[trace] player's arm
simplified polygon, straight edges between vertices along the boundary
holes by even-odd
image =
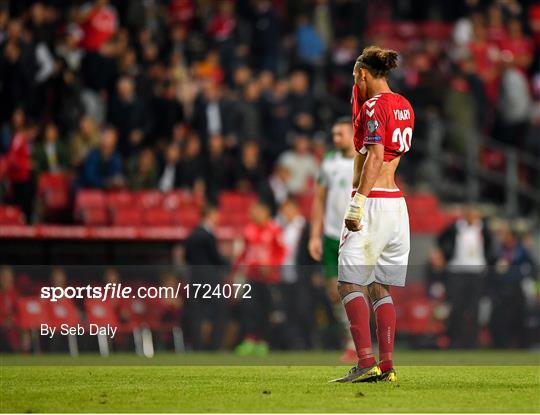
[[[374,144],[366,146],[368,151],[363,167],[360,179],[360,183],[356,192],[367,197],[367,196],[373,187],[380,173],[384,160],[384,146],[379,144]]]
[[[355,194],[351,201],[345,217],[345,226],[351,231],[358,231],[361,229],[360,222],[363,212],[365,202],[369,193],[373,187],[380,173],[384,160],[384,146],[379,144],[366,145],[367,151],[367,155],[362,167],[359,162],[357,166],[355,162],[355,177],[358,173],[356,168],[361,169],[359,184]]]
[[[311,256],[315,261],[320,261],[322,256],[322,243],[321,239],[323,230],[323,220],[325,211],[327,192],[327,187],[320,184],[317,184],[315,190],[315,194],[312,206],[311,215],[311,220],[310,237],[308,245],[308,249]]]
[[[356,154],[354,159],[353,176],[352,189],[358,189],[360,182],[361,175],[366,158],[367,152],[365,153],[360,153]]]

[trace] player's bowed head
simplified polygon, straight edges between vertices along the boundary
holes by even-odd
[[[381,48],[377,46],[370,46],[365,48],[355,62],[353,73],[355,84],[357,89],[360,102],[364,102],[375,94],[374,91],[376,91],[386,84],[389,72],[393,69],[397,67],[398,61],[398,53],[393,50]]]

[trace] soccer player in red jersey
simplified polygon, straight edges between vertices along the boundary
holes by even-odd
[[[334,380],[338,382],[358,382],[382,380],[393,381],[397,379],[392,360],[396,315],[388,286],[404,286],[409,252],[409,225],[407,207],[401,191],[397,188],[394,176],[401,157],[410,149],[414,123],[414,114],[410,103],[402,96],[391,91],[387,82],[388,73],[397,66],[398,54],[394,51],[372,46],[363,50],[354,67],[353,110],[354,143],[356,151],[353,180],[353,196],[345,216],[345,223],[341,237],[338,261],[338,288],[349,322],[359,362],[344,377]],[[370,329],[370,303],[375,315],[380,362],[376,362],[372,348]]]

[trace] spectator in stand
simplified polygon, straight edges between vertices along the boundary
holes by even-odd
[[[288,100],[289,88],[288,82],[284,79],[279,79],[275,81],[271,90],[267,91],[263,99],[263,123],[267,138],[265,144],[266,158],[271,165],[282,152],[288,148],[287,141],[287,136],[291,128],[291,108]]]
[[[239,30],[234,8],[234,1],[228,0],[218,2],[216,6],[218,10],[216,14],[211,18],[208,24],[207,31],[208,35],[212,41],[213,45],[220,52],[220,60],[226,73],[231,74],[236,60],[236,47],[239,39],[236,39]]]
[[[273,195],[273,199],[277,205],[283,204],[289,197],[289,191],[287,185],[288,181],[289,183],[291,173],[289,168],[283,165],[278,164],[275,168],[269,179],[269,185]]]
[[[261,113],[260,90],[259,83],[253,80],[244,85],[242,97],[236,104],[235,119],[234,125],[235,127],[235,134],[240,142],[241,143],[251,140],[261,143],[263,138],[261,120]]]
[[[472,348],[477,346],[478,328],[478,305],[485,288],[484,283],[488,267],[493,261],[493,239],[477,208],[469,205],[465,210],[463,218],[458,220],[441,233],[437,240],[438,246],[443,256],[446,267],[446,287],[447,299],[451,306],[451,311],[447,328],[452,347],[461,348]]]
[[[297,19],[297,26],[295,35],[296,45],[296,52],[301,62],[310,66],[316,66],[323,63],[324,51],[324,43],[314,27],[310,21],[308,15],[302,14]]]
[[[114,7],[110,5],[108,0],[95,0],[94,2],[85,4],[79,12],[77,16],[77,20],[83,32],[83,37],[81,41],[81,46],[86,50],[90,52],[99,52],[102,46],[113,36],[117,29],[118,25],[118,20],[117,13]]]
[[[299,272],[297,259],[298,259],[299,244],[306,224],[306,220],[300,211],[297,203],[293,199],[288,199],[280,205],[279,214],[276,221],[282,228],[282,238],[286,251],[281,270],[281,284],[283,300],[283,308],[285,312],[285,328],[283,338],[283,347],[289,349],[302,349],[306,347],[306,339],[301,336],[303,331],[301,327],[304,321],[310,318],[305,314],[310,312],[307,304],[308,298],[305,293],[300,292]]]
[[[13,269],[7,266],[1,266],[0,269],[0,352],[14,352],[19,350],[20,345],[20,341],[18,329],[15,326],[15,321],[16,301],[18,297],[18,293],[15,284]]]
[[[534,55],[534,44],[531,38],[523,33],[523,27],[521,21],[517,18],[512,18],[508,23],[508,36],[499,42],[499,46],[502,52],[509,51],[513,56],[516,67],[526,73],[532,62]]]
[[[184,116],[182,107],[174,95],[175,91],[175,85],[169,81],[164,81],[155,87],[151,105],[151,109],[153,113],[152,118],[157,121],[153,123],[152,134],[151,134],[154,139],[161,139],[171,137],[173,130],[176,125],[184,120]]]
[[[141,151],[136,159],[132,159],[128,174],[128,188],[131,190],[143,190],[156,189],[158,181],[155,157],[153,152],[150,148],[146,148],[141,150]]]
[[[273,9],[273,3],[269,0],[256,0],[252,18],[250,22],[252,31],[250,51],[252,60],[251,65],[257,69],[262,70],[269,70],[276,74],[278,69],[277,65],[279,61],[280,45],[281,44],[280,37],[281,33],[280,24],[278,17]]]
[[[38,133],[37,125],[32,121],[28,121],[22,130],[19,131],[13,136],[10,148],[6,156],[7,164],[7,176],[11,186],[14,203],[21,208],[28,222],[32,221],[34,190],[33,169],[31,156],[33,143]]]
[[[528,81],[523,72],[514,65],[514,57],[510,51],[504,51],[501,55],[501,59],[503,66],[500,83],[500,87],[497,105],[497,118],[493,136],[501,141],[510,145],[522,146],[525,133],[528,127],[530,118],[530,110],[532,103]]]
[[[219,211],[215,206],[207,205],[202,212],[202,223],[193,230],[186,240],[185,245],[185,260],[188,266],[189,284],[210,284],[214,287],[224,282],[229,263],[219,252],[218,242],[215,235],[215,228],[219,221]],[[224,329],[227,319],[227,304],[225,299],[215,297],[207,299],[193,297],[188,300],[187,311],[194,349],[216,350],[220,348]]]
[[[474,61],[478,73],[484,83],[487,96],[491,105],[496,101],[498,85],[497,83],[499,50],[496,44],[487,39],[487,31],[483,20],[474,21],[473,31],[474,35],[473,41],[468,44],[468,52]]]
[[[206,198],[212,203],[217,203],[217,195],[230,187],[231,165],[231,161],[225,152],[225,145],[223,137],[219,134],[215,134],[209,138],[208,152],[205,160],[204,171],[204,177],[206,194]]]
[[[305,133],[309,133],[313,132],[315,126],[314,124],[315,120],[313,115],[315,112],[315,101],[309,89],[309,80],[306,73],[302,71],[295,71],[290,77],[290,92],[288,98],[291,112],[290,114],[293,127],[298,131]]]
[[[181,160],[182,176],[182,187],[192,190],[201,195],[204,191],[204,174],[203,170],[204,166],[204,162],[201,155],[201,142],[199,138],[196,134],[191,134],[186,141],[184,156]]]
[[[117,133],[115,129],[109,126],[103,132],[100,141],[99,147],[94,149],[89,153],[82,166],[81,178],[80,183],[82,187],[105,189],[118,188],[123,186],[124,182],[121,159],[119,154],[116,149],[117,143]]]
[[[44,172],[57,172],[65,170],[69,165],[68,155],[67,150],[63,142],[59,140],[59,134],[57,126],[53,123],[48,123],[45,128],[42,142],[38,143],[34,148],[33,153],[33,163],[37,174]]]
[[[86,115],[79,120],[79,129],[71,136],[69,144],[69,152],[71,159],[71,166],[76,168],[80,167],[87,156],[92,149],[98,146],[100,139],[100,135],[95,120]]]
[[[235,164],[234,181],[235,188],[240,191],[246,191],[257,192],[260,188],[265,179],[265,172],[260,159],[260,150],[258,144],[250,140],[243,145],[241,153],[241,159],[239,163]]]
[[[131,77],[123,76],[117,83],[116,94],[112,97],[108,110],[108,121],[118,130],[119,150],[123,156],[128,156],[136,152],[143,146],[146,134],[151,124],[150,116],[142,101],[136,94],[134,81]]]
[[[499,4],[493,4],[488,7],[487,14],[487,24],[486,28],[487,32],[487,37],[488,41],[499,45],[507,36],[507,31],[504,23],[504,19],[503,12]]]
[[[172,331],[173,343],[174,343],[175,330],[177,330],[181,325],[184,308],[184,300],[181,296],[177,297],[171,296],[172,297],[167,296],[156,300],[160,302],[160,311],[159,315],[161,324],[164,325],[164,329],[157,333],[161,345],[165,345],[170,342],[171,334]],[[160,283],[161,287],[166,287],[173,290],[176,290],[181,280],[173,273],[168,272],[160,276]],[[184,345],[179,344],[176,346],[182,348]]]
[[[268,205],[259,202],[252,205],[250,211],[251,221],[246,226],[244,232],[244,248],[235,263],[235,273],[243,275],[247,278],[252,288],[252,298],[244,300],[243,304],[244,310],[242,314],[243,340],[236,348],[236,353],[240,355],[252,355],[265,356],[268,352],[268,338],[271,328],[270,317],[274,310],[274,298],[279,291],[280,272],[286,253],[286,248],[282,240],[282,231],[278,224],[271,219],[271,211]]]
[[[183,180],[183,174],[180,162],[180,146],[176,143],[170,143],[165,151],[165,159],[159,175],[158,188],[163,192],[167,192],[182,186]]]
[[[500,348],[507,348],[528,347],[525,327],[526,311],[526,302],[523,290],[523,284],[526,279],[533,280],[537,278],[537,266],[531,254],[520,238],[509,226],[505,225],[499,235],[501,239],[501,245],[496,254],[496,259],[493,276],[490,285],[493,309],[490,321],[490,325],[494,346]]]
[[[193,117],[192,124],[198,134],[205,144],[208,138],[214,134],[219,134],[226,136],[230,133],[231,119],[232,114],[225,101],[220,87],[215,81],[206,81],[203,86],[203,92],[198,95],[194,103]]]
[[[445,95],[444,104],[444,115],[448,126],[447,135],[448,148],[454,152],[464,158],[469,145],[469,140],[475,140],[477,108],[469,84],[464,76],[460,74],[455,74],[450,81]]]
[[[280,157],[277,162],[279,165],[283,166],[289,170],[291,175],[287,183],[287,187],[290,194],[295,195],[301,194],[309,190],[309,187],[313,182],[318,172],[318,165],[316,160],[310,151],[310,141],[308,136],[298,133],[294,139],[293,150],[285,151]]]
[[[18,108],[13,111],[10,122],[3,125],[0,142],[0,154],[4,154],[7,153],[10,147],[12,139],[16,133],[23,130],[26,122],[26,116],[24,111],[22,108]]]

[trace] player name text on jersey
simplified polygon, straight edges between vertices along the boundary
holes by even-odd
[[[410,111],[407,109],[402,109],[404,110],[398,109],[396,109],[392,112],[394,112],[394,116],[396,120],[408,120],[411,118]]]

